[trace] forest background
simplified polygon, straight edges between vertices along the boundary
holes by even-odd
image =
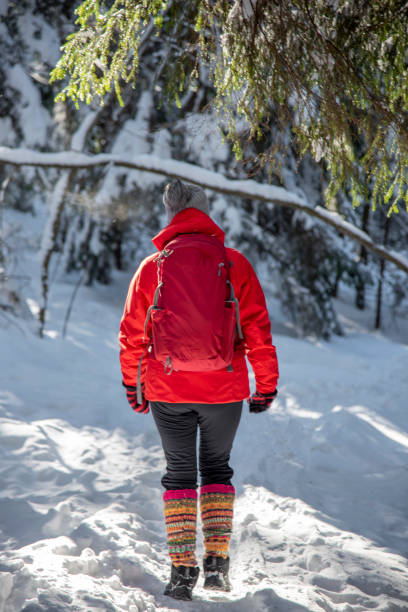
[[[225,9],[225,3],[213,3],[215,22],[202,23],[203,3],[193,2],[180,9],[179,3],[151,3],[135,17],[132,12],[137,3],[111,3],[111,13],[99,12],[99,3],[83,2],[79,14],[83,32],[66,44],[66,63],[59,61],[50,85],[49,74],[60,58],[60,48],[76,27],[73,3],[26,2],[5,4],[1,22],[2,90],[0,101],[1,160],[13,163],[0,166],[1,206],[45,216],[41,250],[42,303],[38,307],[39,329],[44,330],[51,277],[59,272],[75,274],[79,285],[110,281],[113,269],[126,270],[146,248],[146,239],[163,225],[161,194],[168,176],[178,175],[214,188],[208,191],[214,218],[226,231],[228,243],[241,249],[255,265],[264,267],[272,291],[279,300],[292,333],[326,338],[342,332],[333,302],[342,287],[347,287],[359,309],[371,308],[373,327],[381,327],[381,303],[386,299],[392,318],[406,309],[407,235],[404,164],[404,88],[394,85],[400,68],[400,31],[392,18],[400,10],[396,2],[391,13],[375,11],[377,2],[366,13],[367,27],[351,43],[364,52],[364,36],[371,29],[373,41],[384,39],[375,66],[375,48],[362,66],[359,87],[372,86],[373,107],[365,112],[371,123],[355,129],[364,112],[360,108],[343,111],[354,91],[346,92],[339,104],[333,84],[348,58],[346,34],[354,30],[358,4],[341,3],[326,14],[317,0],[312,7],[322,29],[344,39],[331,59],[323,62],[330,36],[316,46],[321,54],[312,68],[315,84],[308,83],[309,71],[289,72],[290,52],[280,49],[281,73],[275,50],[253,57],[248,41],[250,28],[259,29],[259,16],[268,4],[244,2]],[[14,310],[19,301],[19,279],[13,278],[11,261],[16,255],[14,229],[3,227],[0,245],[2,308]],[[301,42],[312,59],[316,24],[310,13],[297,10],[295,2],[290,14],[284,13],[276,29],[281,33],[283,20],[293,19],[280,37],[289,46],[302,18],[304,35],[292,54],[302,53]],[[246,57],[245,71],[236,75],[234,106],[210,53],[218,53],[221,38],[232,58]],[[123,6],[142,29],[137,48],[129,42],[129,31],[123,31]],[[101,34],[116,31],[125,44],[100,49]],[[366,65],[373,66],[373,75],[394,67],[394,79],[368,81]],[[32,159],[34,152],[50,152],[70,151],[71,157],[51,156]],[[115,164],[115,155],[127,164],[153,168],[154,174]],[[242,78],[251,74],[252,98],[247,100]],[[270,83],[265,76],[264,63],[276,60]],[[283,98],[281,72],[292,85]],[[373,131],[379,124],[389,150]],[[378,249],[394,262],[388,264],[371,249]],[[261,194],[260,184],[279,187]],[[162,160],[186,162],[191,166],[170,165]],[[60,91],[71,71],[74,75],[57,100]],[[269,48],[253,36],[252,43],[259,48]],[[383,87],[383,108],[375,103]],[[400,135],[398,151],[390,134]],[[202,168],[222,176],[224,183],[213,174],[202,174]],[[268,95],[272,86],[281,103]],[[87,159],[74,157],[74,153],[87,153]],[[241,29],[244,41],[232,36]],[[82,97],[90,104],[75,106]],[[312,95],[321,86],[317,103]],[[204,37],[204,51],[196,50]],[[102,65],[103,53],[111,57]],[[111,60],[111,69],[100,68]],[[220,111],[220,94],[225,102]]]

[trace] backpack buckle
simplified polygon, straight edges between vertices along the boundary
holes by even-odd
[[[164,365],[164,371],[166,375],[170,375],[172,372],[174,368],[172,363],[170,355],[169,355],[166,360],[166,361]]]
[[[168,257],[174,252],[173,248],[172,250],[168,250],[165,248],[158,254],[156,258],[153,259],[154,262],[158,262],[157,263],[159,267],[163,259]]]

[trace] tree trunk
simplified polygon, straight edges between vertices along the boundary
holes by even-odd
[[[39,322],[39,336],[43,337],[48,304],[49,288],[49,269],[59,232],[67,194],[74,179],[77,169],[75,168],[68,168],[62,173],[55,186],[50,199],[50,215],[43,236],[43,241],[41,249],[41,286],[42,302],[40,307],[38,316]],[[71,141],[71,149],[75,151],[82,151],[84,147],[88,133],[89,133],[96,121],[99,113],[92,111],[85,118],[77,130],[72,136]]]
[[[337,267],[335,279],[333,287],[333,292],[332,296],[335,298],[339,297],[338,296],[338,291],[339,285],[342,275],[342,269],[341,265],[337,262]]]
[[[383,287],[383,282],[385,266],[385,260],[381,258],[380,265],[380,273],[377,291],[376,307],[375,326],[376,330],[380,328],[381,322],[382,307]],[[383,242],[384,248],[386,248],[391,218],[387,216],[385,223],[384,230],[384,235]]]
[[[38,315],[39,323],[39,335],[43,338],[48,303],[49,287],[49,269],[52,255],[54,251],[66,199],[66,195],[76,171],[70,170],[63,173],[57,182],[51,197],[50,212],[50,216],[43,236],[41,274],[41,290],[42,300]]]
[[[366,302],[365,297],[365,283],[362,277],[360,275],[358,278],[356,287],[355,304],[358,309],[363,310],[365,309]],[[368,233],[368,225],[370,209],[370,205],[367,201],[364,204],[362,219],[362,224],[361,228],[363,232]],[[361,244],[360,249],[360,262],[365,265],[367,262],[367,250],[365,246]]]

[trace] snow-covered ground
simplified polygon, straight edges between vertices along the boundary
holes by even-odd
[[[188,610],[203,612],[219,609],[233,612],[352,611],[408,611],[408,420],[408,345],[369,331],[362,320],[353,320],[354,309],[347,305],[342,315],[348,334],[329,343],[298,339],[275,333],[281,372],[278,398],[269,413],[250,415],[246,407],[232,456],[237,497],[231,554],[233,591],[222,599],[207,594],[198,583],[193,603],[179,603],[162,595],[169,571],[162,508],[160,477],[164,468],[163,455],[151,416],[133,414],[126,402],[121,383],[116,335],[130,274],[117,274],[113,286],[79,289],[65,340],[60,333],[74,282],[53,282],[47,336],[42,340],[35,335],[33,320],[14,320],[0,313],[0,612],[126,611],[130,612]],[[20,257],[20,269],[33,276],[39,272],[33,252],[28,249]],[[23,290],[33,310],[39,295],[35,280]]]

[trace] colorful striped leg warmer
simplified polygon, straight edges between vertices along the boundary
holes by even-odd
[[[174,566],[187,566],[196,567],[197,563],[195,555],[196,539],[197,497],[197,491],[194,489],[182,489],[178,490],[169,490],[165,492],[163,496],[164,502],[164,512],[170,558]]]
[[[232,485],[214,484],[210,484],[201,487],[200,492],[200,498],[201,514],[204,538],[205,557],[212,556],[228,558],[229,545],[232,529],[233,507],[235,496],[235,489]]]

